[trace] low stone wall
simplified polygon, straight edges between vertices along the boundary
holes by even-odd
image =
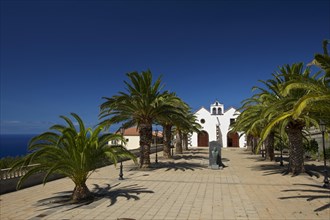
[[[3,194],[11,192],[16,191],[16,187],[20,177],[13,177],[15,178],[2,179],[0,182],[0,195]],[[40,184],[43,182],[43,179],[45,175],[45,173],[39,173],[29,177],[26,181],[24,181],[21,187],[21,189],[29,187]],[[49,176],[48,181],[52,181],[64,177],[63,175],[56,174],[52,174],[54,175]]]
[[[26,168],[27,169],[23,169],[13,172],[7,172],[11,169],[2,169],[0,172],[0,195],[3,194],[11,192],[16,191],[16,187],[20,177],[24,175],[28,170],[34,166],[35,165],[31,165]],[[31,176],[27,179],[25,180],[21,186],[21,189],[30,187],[36,185],[41,184],[45,175],[45,173],[39,173]],[[65,176],[58,174],[54,174],[49,176],[48,181],[51,181],[62,178]],[[131,150],[131,152],[135,154],[138,158],[139,154],[139,149],[135,149],[137,150]],[[156,149],[153,145],[150,149],[151,153],[155,153]],[[162,151],[163,147],[163,145],[158,145],[158,152]]]

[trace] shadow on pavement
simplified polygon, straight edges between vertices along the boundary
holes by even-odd
[[[137,195],[144,193],[154,193],[154,191],[150,190],[146,189],[148,188],[141,187],[136,184],[131,185],[118,188],[111,190],[110,191],[110,187],[109,183],[107,188],[102,188],[95,184],[94,183],[95,188],[93,190],[94,193],[96,198],[100,199],[104,198],[108,198],[110,201],[109,207],[110,206],[114,205],[117,201],[119,197],[123,197],[127,200],[133,199],[134,200],[138,200],[141,198]]]
[[[253,170],[265,171],[264,172],[264,176],[270,175],[277,174],[287,175],[290,174],[288,168],[289,158],[283,158],[284,166],[280,166],[280,160],[277,156],[274,161],[270,161],[265,159],[261,157],[249,156],[250,157],[246,157],[246,159],[253,160],[257,163],[256,164],[255,166],[249,167]],[[306,174],[307,174],[312,177],[314,176],[318,178],[323,175],[324,166],[320,165],[318,165],[312,164],[310,161],[304,165]],[[264,162],[263,164],[259,164],[259,162]],[[291,175],[294,176],[296,175]]]
[[[264,164],[262,165],[257,165],[250,167],[249,168],[253,169],[251,170],[259,171],[263,171],[264,173],[263,175],[265,176],[277,174],[281,174],[285,175],[286,173],[287,167],[285,166],[282,167],[277,164]]]
[[[138,200],[141,198],[137,195],[144,193],[153,193],[155,192],[147,189],[148,188],[141,187],[136,184],[131,185],[122,187],[116,187],[120,185],[119,183],[112,186],[112,188],[109,183],[105,187],[101,187],[95,183],[93,188],[91,191],[93,195],[93,198],[77,203],[72,203],[70,199],[71,197],[72,191],[65,191],[57,193],[57,195],[49,198],[43,199],[38,201],[36,205],[39,206],[44,206],[46,207],[40,210],[54,210],[50,212],[48,211],[37,216],[35,216],[40,218],[44,217],[56,211],[60,208],[65,207],[67,211],[78,208],[83,206],[87,209],[96,207],[105,201],[103,199],[109,199],[110,203],[108,207],[113,205],[117,202],[119,197],[123,197],[128,200],[132,199],[134,200]]]
[[[176,163],[172,162],[168,162],[170,163],[165,163],[160,166],[159,168],[166,168],[165,172],[166,171],[171,171],[169,170],[179,171],[177,170],[184,171],[188,170],[195,171],[193,170],[198,169],[200,170],[206,167],[200,164],[194,163],[178,162]]]
[[[173,156],[173,159],[176,160],[182,159],[187,160],[198,159],[196,160],[201,159],[205,159],[209,158],[204,156],[198,155],[193,155],[195,154],[190,155],[189,153],[189,155],[181,154],[182,155],[177,155]]]
[[[291,199],[302,198],[307,200],[305,201],[311,201],[317,199],[326,199],[329,203],[326,204],[314,210],[314,212],[322,211],[328,209],[330,209],[330,189],[324,188],[323,187],[319,185],[307,184],[295,184],[293,185],[304,186],[314,187],[316,189],[298,189],[282,190],[282,192],[292,192],[311,193],[308,195],[300,195],[294,196],[280,197],[278,198],[283,200],[286,199]]]

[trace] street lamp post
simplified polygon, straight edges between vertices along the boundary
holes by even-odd
[[[122,160],[121,158],[120,165],[119,180],[123,180],[124,179],[123,176],[123,167]],[[123,137],[124,132],[124,128],[122,126],[120,129],[121,136]],[[121,145],[123,145],[123,141],[121,141]]]
[[[326,158],[325,143],[324,134],[326,130],[326,124],[322,121],[320,121],[320,125],[319,123],[321,133],[322,133],[323,150],[324,162],[324,182],[323,180],[324,184],[323,187],[326,188],[330,188],[329,182],[327,169],[326,164]]]
[[[280,147],[281,145],[280,156],[280,166],[284,166],[283,163],[283,146],[281,143]]]
[[[156,156],[155,163],[158,163],[157,147],[157,142],[158,134],[158,130],[156,127],[155,132],[155,138],[156,152]]]

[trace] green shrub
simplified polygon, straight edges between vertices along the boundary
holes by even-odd
[[[318,144],[316,140],[314,139],[313,139],[309,140],[310,141],[304,143],[304,148],[306,153],[315,154],[318,152]]]

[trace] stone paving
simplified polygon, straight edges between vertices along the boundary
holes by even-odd
[[[75,205],[62,203],[68,197],[74,186],[70,179],[65,178],[47,183],[45,186],[39,185],[0,196],[1,208],[0,212],[1,220],[8,219],[103,219],[200,219],[204,220],[213,219],[330,219],[330,190],[321,187],[323,178],[312,177],[306,174],[294,177],[287,175],[282,175],[283,168],[277,163],[262,160],[261,155],[254,155],[242,149],[223,149],[222,155],[225,168],[221,170],[213,170],[208,168],[208,148],[194,148],[170,160],[165,160],[159,157],[159,162],[153,169],[141,171],[136,169],[135,165],[130,161],[124,162],[124,180],[118,180],[119,167],[109,166],[99,169],[93,173],[88,182],[89,188],[98,195],[92,203]],[[151,159],[154,161],[154,154]]]

